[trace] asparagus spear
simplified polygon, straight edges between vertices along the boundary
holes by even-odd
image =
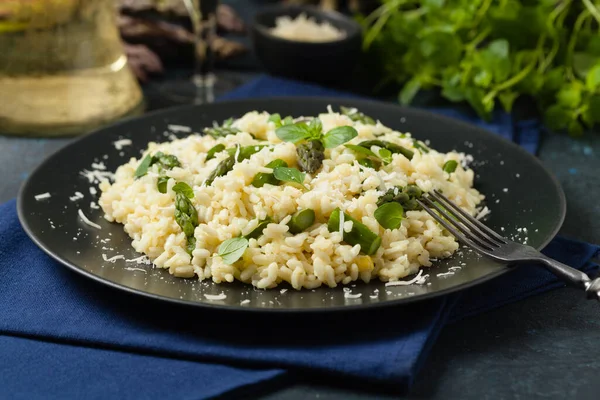
[[[353,246],[359,244],[361,248],[361,252],[367,255],[372,255],[377,251],[381,244],[381,238],[370,230],[368,227],[344,212],[344,221],[353,221],[352,231],[343,233],[343,238],[345,242]],[[328,223],[328,228],[330,232],[339,231],[341,209],[336,208],[330,216]]]

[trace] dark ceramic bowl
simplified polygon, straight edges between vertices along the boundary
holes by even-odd
[[[339,82],[350,77],[356,65],[361,53],[361,26],[351,19],[337,12],[324,12],[313,7],[301,6],[278,6],[266,9],[256,15],[252,29],[252,35],[255,52],[265,69],[271,74],[296,79],[324,83],[332,83]],[[302,13],[313,18],[319,23],[326,21],[336,28],[344,32],[345,36],[338,40],[327,42],[303,42],[284,39],[275,36],[270,33],[270,28],[274,28],[276,18],[283,16],[295,18]]]

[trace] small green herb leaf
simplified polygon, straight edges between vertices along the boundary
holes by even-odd
[[[404,209],[399,203],[395,202],[390,202],[382,205],[375,210],[374,216],[381,226],[386,229],[396,229],[401,226],[401,222],[403,218]]]
[[[392,153],[386,148],[383,148],[379,149],[379,155],[381,159],[386,165],[392,162]]]
[[[249,244],[248,240],[244,237],[236,237],[227,240],[222,243],[218,248],[218,254],[222,259],[224,263],[230,265],[234,263],[240,259],[243,255]]]
[[[443,170],[444,171],[450,174],[451,173],[455,172],[456,169],[458,165],[457,161],[453,160],[449,160],[445,162],[442,168]]]
[[[276,130],[276,134],[278,138],[285,142],[297,143],[309,137],[312,134],[305,123],[296,123],[298,124],[284,125],[280,127]]]
[[[159,192],[164,194],[165,193],[167,192],[167,185],[169,178],[170,177],[164,176],[160,176],[157,181],[157,188]]]
[[[275,178],[281,181],[286,182],[290,182],[298,184],[305,189],[307,189],[303,184],[306,174],[302,172],[295,168],[279,167],[274,168],[274,174]]]
[[[152,157],[149,153],[140,163],[138,167],[135,172],[135,178],[139,178],[147,174],[148,169],[150,166],[152,161]]]
[[[332,129],[326,133],[323,137],[323,144],[325,148],[333,148],[345,143],[349,141],[359,135],[356,129],[350,126],[341,126]]]
[[[180,193],[190,199],[194,198],[194,194],[193,190],[187,183],[183,182],[179,182],[173,186],[172,190],[176,193]]]
[[[311,134],[310,138],[314,139],[318,139],[321,137],[322,131],[322,123],[319,118],[313,118],[310,122],[308,126],[309,131],[310,130]]]
[[[207,154],[206,160],[208,161],[209,160],[215,158],[216,154],[225,150],[225,145],[221,144],[217,144],[208,151]]]
[[[267,122],[273,122],[276,127],[277,128],[278,128],[282,125],[281,121],[281,117],[280,114],[276,113],[272,114],[271,114],[267,120]]]
[[[259,221],[258,225],[251,232],[246,235],[245,236],[246,239],[255,239],[259,238],[262,234],[262,233],[267,226],[268,224],[272,223],[272,219],[268,216],[266,219]]]
[[[261,187],[265,185],[265,184],[278,185],[280,181],[276,178],[273,173],[257,173],[253,179],[251,183],[254,187]],[[266,165],[265,167],[273,169],[279,167],[288,167],[288,164],[283,160],[279,159],[275,159]]]

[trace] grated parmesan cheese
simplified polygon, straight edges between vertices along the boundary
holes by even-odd
[[[250,303],[250,300],[248,299],[246,299],[242,301],[241,300],[240,305],[245,305]]]
[[[212,301],[224,300],[228,297],[222,292],[221,294],[217,295],[204,294],[204,296],[207,300]]]
[[[98,229],[102,229],[101,226],[89,220],[86,215],[85,215],[81,209],[78,209],[78,213],[80,217],[83,222],[90,226]]]
[[[118,260],[123,259],[125,259],[126,258],[122,255],[116,255],[110,258],[107,258],[106,254],[102,254],[102,256],[103,260],[107,262],[114,263]]]
[[[385,284],[386,288],[388,286],[406,286],[411,285],[417,283],[417,284],[421,284],[423,283],[418,283],[422,281],[422,275],[423,271],[421,270],[420,269],[416,277],[408,281],[398,281],[386,282]]]
[[[345,292],[344,295],[345,298],[348,299],[356,299],[361,297],[362,295],[361,293],[353,294],[350,292]]]
[[[166,127],[170,130],[174,132],[184,132],[188,133],[192,132],[192,131],[191,127],[187,126],[177,125],[169,125]]]
[[[34,196],[34,198],[38,201],[45,199],[47,199],[51,197],[50,193],[46,192],[46,193],[39,194]]]
[[[75,192],[74,196],[69,197],[70,201],[76,201],[85,197],[84,196],[81,192],[76,191],[78,192]]]
[[[129,139],[123,139],[113,142],[113,144],[116,150],[122,150],[123,147],[128,146],[132,144],[132,141]]]

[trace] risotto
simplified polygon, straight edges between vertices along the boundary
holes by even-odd
[[[354,109],[343,108],[337,113],[330,108],[319,116],[295,118],[254,111],[204,130],[204,135],[195,134],[165,143],[150,143],[141,159],[133,159],[116,170],[114,183],[102,182],[100,204],[107,220],[123,224],[135,250],[147,255],[157,267],[168,269],[171,274],[185,278],[211,279],[217,283],[241,281],[259,288],[272,288],[286,282],[296,289],[311,289],[324,285],[331,287],[360,280],[367,282],[376,278],[386,282],[398,280],[431,265],[431,260],[449,257],[458,249],[457,241],[420,207],[415,200],[424,193],[437,189],[474,216],[483,197],[473,186],[474,172],[466,166],[466,155],[458,152],[440,153],[407,134],[393,130]]]

